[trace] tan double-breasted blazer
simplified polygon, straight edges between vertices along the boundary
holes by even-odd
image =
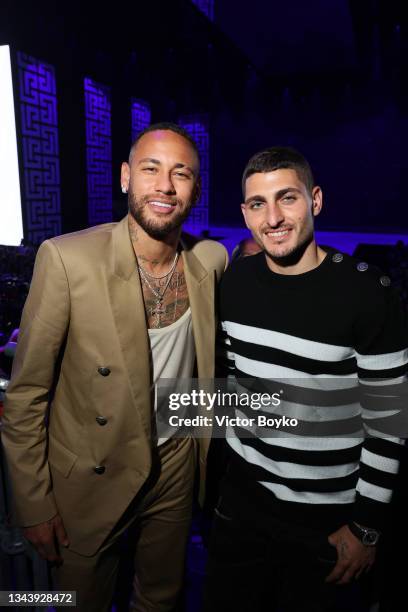
[[[141,286],[126,217],[122,221],[47,240],[39,249],[30,290],[24,310],[11,382],[7,392],[2,437],[13,487],[15,507],[21,526],[34,525],[47,520],[59,512],[66,528],[71,548],[81,554],[92,555],[105,539],[149,475],[152,455],[151,423],[152,415],[148,335]],[[216,284],[227,264],[227,253],[222,245],[206,240],[184,249],[182,253],[192,315],[198,377],[208,379],[214,376],[215,316],[215,294]],[[203,491],[208,439],[200,443],[200,487]]]

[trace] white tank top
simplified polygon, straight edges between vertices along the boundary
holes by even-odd
[[[152,358],[153,370],[153,386],[155,386],[158,380],[163,378],[168,379],[191,378],[193,373],[195,358],[195,349],[192,324],[191,310],[189,307],[184,314],[176,321],[168,326],[161,328],[153,328],[148,330],[149,339]],[[162,444],[169,438],[158,438],[158,445]],[[155,402],[154,409],[156,414],[157,409],[156,402],[156,393],[154,393]]]

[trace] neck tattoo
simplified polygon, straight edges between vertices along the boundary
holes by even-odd
[[[150,316],[154,317],[154,328],[161,328],[162,317],[165,313],[166,309],[163,303],[164,297],[176,268],[179,256],[179,252],[176,252],[173,263],[169,271],[164,275],[157,277],[150,274],[140,265],[139,260],[137,262],[139,273],[142,280],[149,289],[155,298],[154,305],[150,310]],[[153,286],[150,281],[161,280],[167,277],[167,279],[162,290],[159,289]],[[174,313],[174,319],[175,317],[177,303],[177,295]],[[177,284],[177,290],[178,288],[178,282]]]

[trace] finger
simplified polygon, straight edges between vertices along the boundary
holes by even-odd
[[[54,548],[54,554],[46,545],[45,547],[43,544],[39,544],[35,546],[36,551],[44,561],[56,562],[58,563],[62,561],[62,560],[56,553]]]
[[[355,577],[356,580],[360,578],[360,577],[363,572],[367,572],[367,566],[362,566],[356,573],[354,577]]]
[[[332,546],[336,546],[336,539],[332,536],[334,535],[329,535],[327,539],[328,539],[328,541]]]
[[[372,566],[373,565],[369,564],[361,567],[355,575],[355,579],[359,579],[360,577],[363,573],[366,574],[371,570]]]
[[[347,571],[348,565],[343,562],[337,562],[331,573],[326,577],[325,582],[329,583],[333,583],[338,581],[344,574]]]
[[[52,562],[56,562],[61,561],[61,557],[59,555],[54,542],[54,538],[49,539],[45,540],[47,541],[42,541],[41,546],[42,549],[45,555],[45,557],[48,561]]]
[[[34,536],[34,537],[28,532],[24,532],[24,536],[26,540],[27,540],[36,548],[39,543],[38,538]]]
[[[339,585],[349,584],[352,581],[355,576],[356,572],[356,568],[352,565],[343,575],[337,582],[338,586]]]
[[[60,545],[67,547],[69,544],[69,542],[62,520],[59,520],[55,525],[55,531],[57,539]]]
[[[36,552],[38,553],[43,560],[47,560],[47,555],[46,551],[42,545],[40,544],[36,544],[35,547]]]

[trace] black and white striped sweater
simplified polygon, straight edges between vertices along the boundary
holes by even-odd
[[[336,526],[352,520],[371,527],[382,528],[387,504],[391,498],[399,462],[402,438],[407,434],[406,377],[408,361],[407,331],[403,308],[387,277],[348,256],[329,250],[325,259],[316,269],[300,275],[278,275],[269,270],[263,253],[237,261],[225,272],[220,289],[220,315],[228,346],[229,360],[240,383],[255,391],[265,391],[276,380],[285,398],[279,414],[298,418],[299,428],[274,431],[242,427],[229,428],[227,434],[233,460],[233,472],[241,486],[252,485],[273,512],[301,523]],[[235,414],[249,417],[252,410],[239,407]],[[276,409],[267,407],[267,414],[277,414]]]

